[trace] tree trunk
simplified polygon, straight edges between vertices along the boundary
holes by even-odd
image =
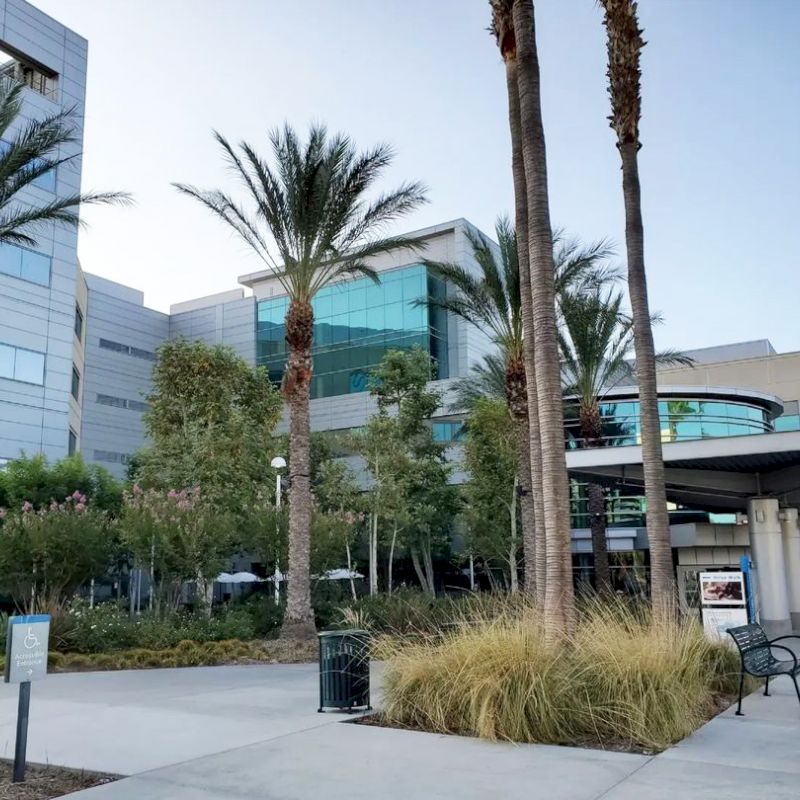
[[[393,532],[390,547],[388,561],[387,589],[387,593],[391,595],[393,588],[393,564],[395,548],[398,530],[397,524],[395,523],[393,528]]]
[[[596,589],[599,594],[608,594],[611,588],[606,534],[607,527],[606,520],[605,498],[602,486],[596,483],[588,483],[587,489],[588,508],[594,560]],[[581,398],[579,409],[579,416],[581,432],[585,445],[591,448],[601,447],[604,443],[602,425],[602,418],[598,401],[595,396]]]
[[[639,393],[643,467],[646,503],[646,524],[649,543],[651,570],[651,597],[656,612],[671,611],[675,600],[675,583],[666,495],[656,377],[655,354],[648,297],[644,258],[644,241],[637,151],[638,142],[619,144],[622,163],[628,269],[628,285],[633,319],[636,371]]]
[[[350,547],[349,542],[346,542],[347,565],[349,576],[349,580],[351,591],[352,599],[357,601],[357,594],[354,581],[353,574],[353,568],[352,564],[351,551]]]
[[[512,495],[510,505],[510,533],[509,556],[510,592],[515,595],[518,591],[518,577],[517,570],[518,566],[517,557],[517,501],[518,491],[520,484],[516,476],[512,488]]]
[[[521,492],[520,501],[522,524],[524,590],[529,597],[535,600],[537,596],[537,561],[536,518],[533,498],[528,418],[527,414],[514,419],[517,443],[518,476],[518,483]]]
[[[527,511],[523,505],[523,526],[526,591],[534,589],[538,608],[543,611],[546,585],[546,544],[542,481],[542,458],[540,434],[533,316],[528,243],[528,220],[527,187],[522,150],[517,73],[517,59],[516,52],[505,57],[512,150],[512,167],[515,203],[515,223],[518,248],[523,336],[523,347],[526,379],[527,415],[525,433],[519,437],[520,459],[526,459],[528,463],[520,474],[524,485],[529,487],[532,511]],[[535,574],[535,582],[529,587],[528,576]],[[532,524],[525,525],[529,515]]]
[[[435,596],[435,576],[432,561],[431,551],[429,542],[426,542],[422,552],[423,562],[430,594]]]
[[[545,608],[544,615],[546,641],[552,644],[570,630],[574,620],[574,596],[571,562],[571,534],[568,479],[566,465],[563,409],[555,300],[552,231],[549,210],[545,140],[541,112],[539,65],[535,39],[533,1],[517,0],[512,7],[518,58],[518,82],[522,149],[527,190],[528,220],[528,242],[536,363],[536,379],[542,459],[543,520],[547,539]]]
[[[311,348],[313,325],[313,313],[310,303],[292,299],[286,319],[288,359],[283,388],[289,407],[290,424],[289,437],[289,536],[288,580],[286,610],[280,637],[286,639],[307,639],[316,636],[311,600],[310,559],[311,515],[312,501],[310,483],[310,435],[309,392],[312,369]]]
[[[371,596],[377,595],[378,590],[377,561],[377,549],[378,527],[379,518],[377,513],[373,512],[370,520],[369,541],[368,545],[369,553],[369,592]]]
[[[587,487],[588,505],[594,562],[596,589],[599,594],[610,594],[610,576],[606,532],[605,498],[602,486],[596,483],[589,483]]]
[[[411,557],[414,568],[421,587],[422,591],[428,593],[433,594],[433,589],[429,586],[426,573],[423,567],[420,559],[420,555],[416,546],[411,546],[410,551]]]

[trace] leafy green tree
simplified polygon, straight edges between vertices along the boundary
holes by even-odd
[[[76,454],[50,464],[44,456],[23,457],[9,461],[0,472],[0,508],[18,509],[27,501],[36,509],[48,507],[53,500],[60,501],[77,491],[91,501],[93,508],[117,514],[122,504],[122,485],[105,469],[96,465],[87,466],[80,455]]]
[[[26,500],[21,507],[10,510],[0,509],[0,591],[11,596],[16,606],[25,613],[57,610],[71,598],[82,584],[103,574],[109,566],[115,543],[107,512],[93,507],[84,494],[77,490],[60,501],[55,500],[38,508]]]
[[[487,567],[499,562],[508,578],[508,585],[513,593],[517,590],[518,557],[521,543],[518,534],[518,486],[516,432],[504,400],[484,398],[476,402],[467,421],[464,443],[464,462],[470,476],[465,488],[466,507],[465,514],[467,525],[466,544],[471,554],[482,559]]]
[[[368,426],[366,444],[379,444],[374,449],[366,448],[368,466],[376,486],[373,496],[374,509],[391,508],[396,516],[393,522],[392,553],[402,524],[403,544],[408,551],[423,590],[433,594],[435,590],[433,553],[446,550],[449,530],[458,508],[458,494],[449,481],[452,469],[445,457],[446,445],[434,440],[430,420],[441,403],[441,394],[427,387],[433,368],[428,352],[416,348],[410,351],[390,350],[370,377],[370,390],[378,403],[378,413]],[[383,474],[376,465],[384,466]]]
[[[79,139],[76,133],[76,113],[74,109],[63,110],[38,120],[30,119],[19,125],[22,112],[24,86],[9,78],[1,78],[0,83],[0,138],[3,142],[0,152],[0,242],[33,247],[37,245],[37,233],[52,223],[73,227],[80,225],[79,209],[81,204],[123,204],[130,201],[130,195],[118,192],[90,192],[73,194],[42,204],[20,199],[19,194],[41,177],[62,165],[73,162],[81,156]]]
[[[152,445],[138,454],[134,479],[144,486],[165,489],[202,488],[204,496],[231,510],[237,509],[271,478],[270,461],[272,454],[272,434],[281,412],[281,400],[263,368],[253,368],[228,348],[177,339],[168,341],[160,347],[153,375],[153,390],[147,398],[150,406],[143,419]]]
[[[155,489],[144,490],[135,484],[132,491],[127,493],[119,523],[122,541],[129,549],[140,566],[149,568],[151,584],[159,599],[176,606],[184,583],[193,582],[196,587],[198,603],[211,612],[211,591],[215,577],[229,565],[233,554],[240,548],[241,543],[235,535],[232,515],[222,509],[214,498],[205,496],[199,488],[166,491]]]
[[[352,597],[357,598],[353,575],[358,566],[353,558],[353,551],[360,529],[365,518],[366,503],[364,494],[353,473],[342,460],[330,459],[322,464],[319,470],[319,479],[315,486],[316,511],[312,536],[312,567],[319,575],[330,569],[340,568],[344,562],[351,576],[349,579]]]
[[[271,164],[244,141],[236,148],[218,132],[214,136],[246,192],[248,205],[241,204],[224,192],[177,184],[177,189],[200,202],[235,231],[274,274],[289,298],[286,326],[288,358],[282,386],[290,413],[289,570],[291,575],[283,633],[284,637],[309,637],[315,632],[311,603],[310,562],[312,505],[309,457],[310,424],[309,406],[314,326],[313,299],[319,290],[343,276],[362,275],[378,279],[368,263],[371,257],[414,243],[403,237],[382,236],[385,225],[407,214],[425,201],[422,184],[408,183],[393,191],[368,199],[368,195],[392,160],[392,150],[384,144],[360,154],[349,137],[340,134],[330,137],[323,125],[313,125],[304,144],[289,124],[270,134]]]

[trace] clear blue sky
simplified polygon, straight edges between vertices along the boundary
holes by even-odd
[[[402,225],[409,229],[463,216],[488,232],[497,214],[512,210],[504,71],[494,43],[486,32],[489,17],[487,0],[140,0],[33,0],[40,7],[90,40],[84,175],[86,188],[132,190],[139,204],[133,209],[88,209],[89,230],[81,235],[80,254],[85,269],[144,289],[147,303],[165,310],[170,303],[234,287],[236,277],[260,266],[208,213],[171,189],[170,180],[225,187],[231,184],[209,135],[212,127],[266,149],[265,131],[286,120],[303,129],[313,119],[344,130],[363,146],[388,139],[399,154],[387,180],[422,179],[430,188],[430,203]],[[667,320],[657,332],[658,345],[687,348],[766,337],[781,351],[800,349],[800,260],[797,236],[800,218],[800,0],[640,0],[640,14],[645,33],[641,166],[647,262],[652,304]],[[623,244],[624,226],[618,157],[606,118],[604,29],[594,0],[539,0],[536,4],[553,221],[585,239],[607,236]]]

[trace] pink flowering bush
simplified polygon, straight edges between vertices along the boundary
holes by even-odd
[[[28,613],[59,607],[69,600],[83,583],[104,574],[108,567],[115,544],[114,532],[107,513],[92,508],[84,493],[77,490],[60,501],[52,500],[49,505],[37,509],[27,500],[18,508],[3,509],[0,518],[0,592],[11,596],[18,608]]]
[[[155,489],[145,490],[135,484],[131,491],[125,493],[119,524],[122,542],[132,554],[137,566],[153,576],[156,601],[169,607],[177,607],[184,582],[192,582],[196,585],[199,603],[210,607],[210,592],[215,576],[227,567],[237,548],[236,524],[228,513],[220,509],[197,488],[164,491]]]

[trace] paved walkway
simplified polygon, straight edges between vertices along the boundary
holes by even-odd
[[[317,669],[310,664],[56,675],[34,686],[29,747],[30,760],[129,774],[131,778],[71,795],[80,800],[204,800],[260,797],[266,800],[304,800],[322,795],[327,800],[407,800],[418,797],[454,800],[475,800],[496,797],[508,800],[704,800],[800,797],[800,709],[789,681],[778,680],[771,698],[755,695],[745,700],[745,718],[725,712],[684,742],[656,757],[551,746],[518,746],[342,723],[342,715],[317,713]],[[0,749],[12,754],[16,686],[0,688]]]

